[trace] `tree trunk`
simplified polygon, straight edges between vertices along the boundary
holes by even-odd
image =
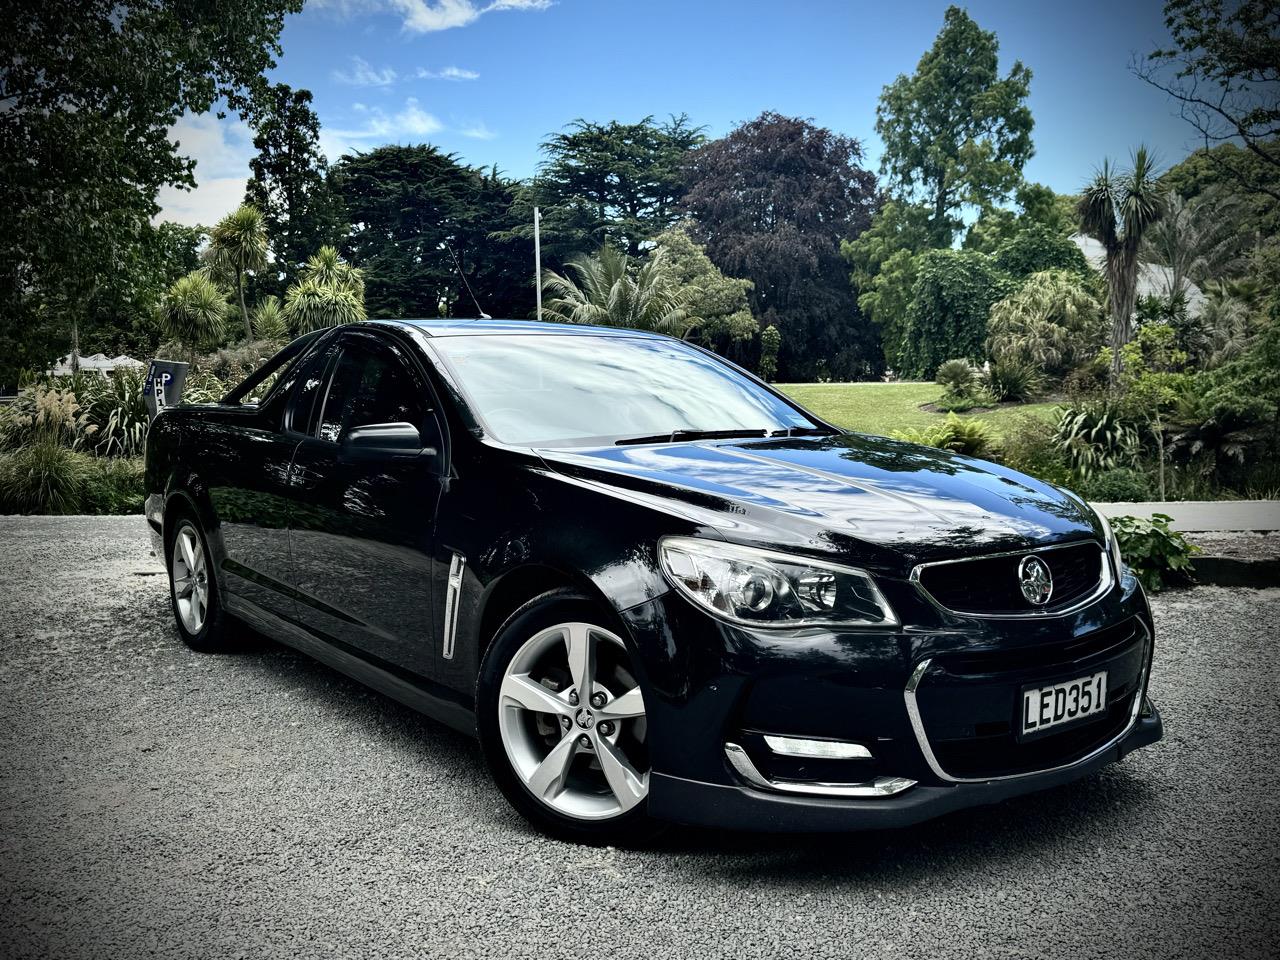
[[[246,342],[251,342],[253,339],[253,334],[250,322],[244,295],[244,286],[243,271],[237,267],[236,274],[237,292],[238,298],[246,333]]]
[[[78,376],[80,368],[79,361],[79,339],[78,320],[73,316],[71,323],[71,350],[70,363],[73,378]]]
[[[1158,486],[1159,500],[1163,502],[1167,501],[1166,480],[1166,470],[1164,448],[1164,442],[1162,422],[1157,414],[1155,432],[1157,444],[1158,458]]]

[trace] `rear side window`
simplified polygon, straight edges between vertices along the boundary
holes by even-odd
[[[381,423],[406,422],[422,429],[429,412],[423,385],[402,359],[381,347],[359,342],[346,342],[336,363],[324,401],[317,434],[322,441],[337,442],[352,428]]]
[[[325,372],[336,351],[335,346],[317,352],[304,363],[298,366],[282,389],[291,392],[287,426],[291,431],[308,435],[314,435],[320,405],[318,399],[322,394],[325,381]]]

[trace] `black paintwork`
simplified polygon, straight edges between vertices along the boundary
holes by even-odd
[[[237,616],[459,729],[474,731],[474,690],[480,659],[497,626],[521,603],[551,587],[573,585],[612,614],[633,649],[644,685],[653,765],[650,811],[670,819],[778,829],[823,829],[902,823],[1062,782],[1161,735],[1155,711],[1105,754],[1070,770],[988,784],[944,784],[927,766],[907,720],[902,688],[916,663],[934,657],[929,688],[953,699],[925,707],[936,718],[952,715],[960,737],[1007,677],[955,686],[950,657],[1024,651],[1029,658],[1016,679],[1047,682],[1080,675],[1078,662],[1065,655],[1035,663],[1035,650],[1054,650],[1120,623],[1151,623],[1144,597],[1132,576],[1120,579],[1104,597],[1073,614],[1029,620],[965,618],[938,609],[908,579],[916,563],[1103,538],[1093,512],[1067,492],[993,464],[877,437],[852,435],[696,440],[605,447],[513,448],[488,439],[431,345],[438,336],[651,336],[624,331],[505,321],[379,321],[331,331],[310,340],[260,407],[228,403],[167,409],[153,423],[146,452],[147,515],[157,535],[175,508],[195,510],[206,529],[225,602]],[[710,618],[671,590],[657,564],[656,544],[664,534],[718,538],[844,562],[870,571],[905,625],[895,630],[748,631]],[[324,390],[340,340],[373,340],[408,366],[423,396],[423,453],[361,454],[316,437],[311,398]],[[875,742],[876,761],[863,761],[851,781],[881,774],[915,778],[921,785],[892,799],[844,801],[782,797],[745,788],[724,763],[725,739],[751,744],[763,732]],[[441,650],[449,560],[455,552],[466,557],[453,656]],[[1114,683],[1141,685],[1152,647],[1149,642],[1116,661]],[[779,777],[824,779],[814,771],[778,769]]]

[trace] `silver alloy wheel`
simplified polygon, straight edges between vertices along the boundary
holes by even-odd
[[[183,520],[179,528],[173,546],[171,562],[172,588],[176,607],[183,626],[193,636],[199,633],[204,626],[207,614],[209,590],[207,566],[203,547],[198,532],[190,522]]]
[[[621,638],[607,629],[585,622],[569,622],[541,630],[522,645],[506,667],[499,694],[499,729],[506,755],[527,789],[544,804],[563,815],[586,820],[601,820],[625,814],[646,798],[649,784],[648,763],[635,760],[644,755],[646,721],[643,698]]]

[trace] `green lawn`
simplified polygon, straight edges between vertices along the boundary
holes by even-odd
[[[889,383],[859,382],[823,384],[817,383],[775,384],[778,389],[832,423],[859,432],[888,435],[897,430],[926,427],[947,416],[921,409],[922,404],[937,401],[943,390],[938,384],[917,382]],[[1056,404],[1046,403],[1007,404],[990,411],[961,414],[988,422],[997,435],[1018,416],[1030,414],[1047,418]]]

